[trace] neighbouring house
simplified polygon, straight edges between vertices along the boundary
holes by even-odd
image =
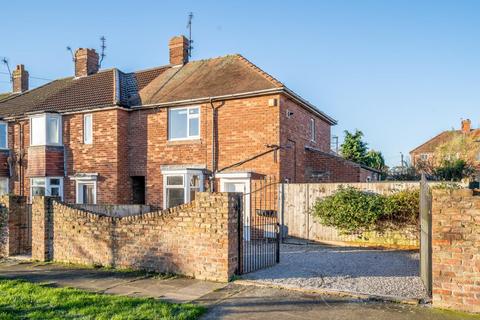
[[[0,96],[0,193],[8,192],[29,196],[43,194],[57,196],[70,203],[115,204],[149,204],[161,207],[169,207],[193,200],[196,191],[210,190],[227,191],[249,191],[251,179],[268,176],[292,182],[322,181],[345,182],[376,180],[378,172],[330,155],[330,129],[337,122],[239,54],[197,61],[188,61],[188,39],[178,35],[169,41],[169,65],[128,73],[115,68],[99,70],[99,55],[92,49],[81,48],[75,51],[75,75],[53,81],[32,90],[28,89],[28,73],[21,64],[13,72],[13,92]]]
[[[461,120],[461,127],[457,130],[450,130],[444,131],[412,150],[410,153],[411,162],[414,167],[418,167],[423,165],[434,166],[438,163],[437,155],[438,148],[452,141],[457,138],[464,137],[472,138],[475,143],[480,137],[480,129],[474,129],[472,128],[470,119]],[[478,152],[471,157],[470,157],[474,165],[480,169],[480,152]],[[449,155],[452,158],[457,158],[462,157],[456,151]],[[476,147],[473,152],[478,149]]]

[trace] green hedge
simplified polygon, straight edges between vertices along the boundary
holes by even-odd
[[[417,221],[419,213],[419,189],[401,191],[397,193],[387,196],[365,191],[362,191],[352,187],[340,187],[334,194],[323,199],[318,200],[313,207],[313,213],[320,221],[324,225],[335,227],[346,233],[357,233],[377,229],[382,222],[389,221],[394,225],[415,224]]]

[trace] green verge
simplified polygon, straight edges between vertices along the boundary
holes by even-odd
[[[40,284],[36,284],[20,280],[8,280],[0,279],[0,319],[78,319],[119,320],[130,319],[134,320],[147,319],[196,319],[206,311],[204,307],[192,304],[177,304],[156,300],[152,298],[137,298],[93,293],[71,288],[55,288]]]

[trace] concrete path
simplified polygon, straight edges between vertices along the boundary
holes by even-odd
[[[381,250],[361,248],[336,247],[313,244],[282,244],[281,249],[280,263],[270,268],[264,269],[242,276],[243,279],[249,280],[257,283],[290,289],[298,289],[319,292],[347,292],[352,294],[381,296],[396,300],[421,300],[427,298],[423,284],[419,276],[419,253],[414,251],[394,250]]]
[[[197,299],[213,291],[225,286],[226,284],[213,282],[203,281],[188,278],[176,277],[162,279],[135,272],[121,272],[102,269],[96,269],[62,265],[56,264],[42,264],[12,260],[3,260],[0,264],[0,277],[15,279],[22,279],[33,282],[49,283],[55,285],[64,287],[68,286],[95,292],[111,294],[146,297],[152,297],[174,302],[189,302]]]
[[[347,298],[335,296],[321,295],[312,295],[304,294],[293,291],[253,286],[243,286],[234,283],[207,295],[196,301],[209,306],[209,312],[203,316],[203,320],[223,319],[227,320],[232,319],[281,320],[286,319],[299,320],[303,319],[348,320],[443,320],[478,319],[478,317],[435,310],[428,307]]]

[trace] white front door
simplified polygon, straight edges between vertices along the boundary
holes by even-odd
[[[244,226],[243,231],[244,229],[243,236],[244,240],[249,241],[250,239],[250,196],[249,192],[250,188],[250,180],[240,181],[221,181],[221,192],[237,192],[243,194],[243,222]]]

